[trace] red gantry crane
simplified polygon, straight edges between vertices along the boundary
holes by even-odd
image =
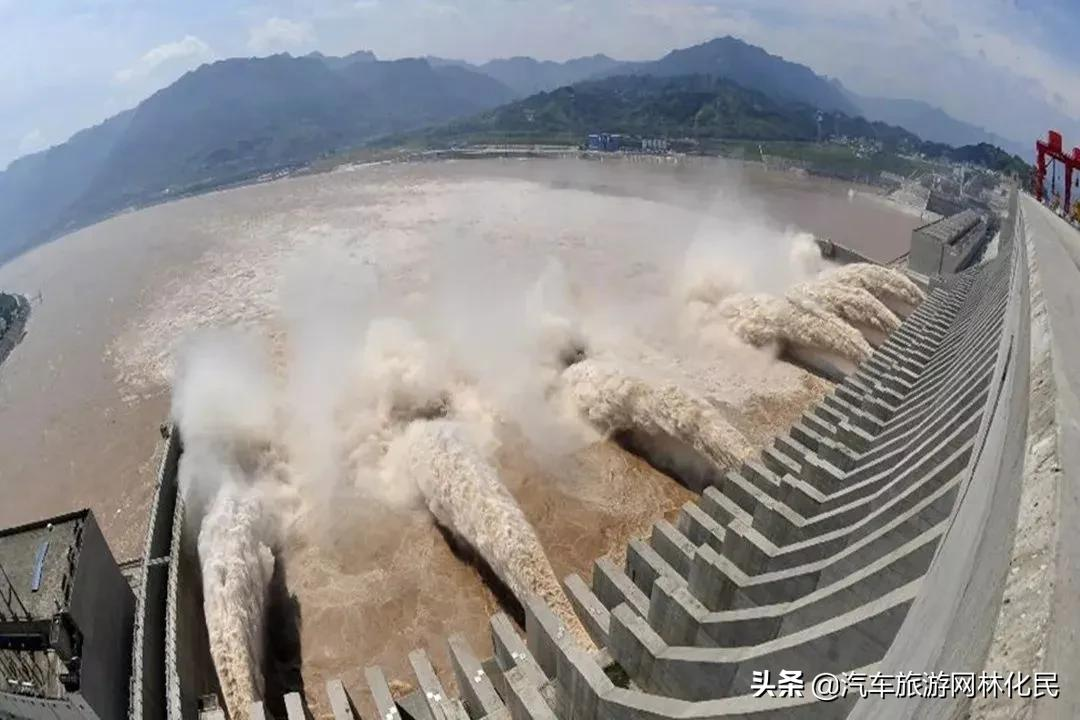
[[[1034,179],[1034,194],[1041,202],[1044,195],[1045,180],[1048,168],[1048,162],[1058,161],[1065,167],[1064,200],[1063,208],[1067,214],[1072,209],[1071,196],[1074,170],[1080,170],[1080,148],[1074,148],[1068,156],[1063,150],[1062,137],[1060,133],[1050,130],[1046,141],[1040,140],[1036,141],[1037,162]],[[1056,184],[1056,172],[1052,177],[1052,182]]]

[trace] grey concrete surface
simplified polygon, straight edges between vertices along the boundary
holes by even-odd
[[[1061,465],[1061,481],[1058,491],[1058,533],[1054,596],[1052,601],[1050,627],[1052,631],[1044,668],[1058,673],[1062,683],[1062,697],[1040,703],[1036,716],[1041,720],[1065,720],[1080,717],[1080,319],[1080,232],[1025,195],[1021,200],[1021,216],[1038,257],[1039,277],[1050,327],[1051,354],[1056,388],[1056,417],[1058,428],[1058,449]]]
[[[1015,522],[1026,433],[1030,318],[1028,305],[1026,251],[1023,244],[1010,237],[1002,242],[1011,251],[1003,257],[1013,290],[1009,295],[990,406],[980,430],[976,460],[965,480],[960,503],[924,584],[934,590],[918,596],[905,622],[881,665],[885,672],[977,672],[985,661],[1003,588]],[[861,699],[850,717],[860,720],[889,720],[905,718],[952,718],[960,714],[968,702],[963,698]]]

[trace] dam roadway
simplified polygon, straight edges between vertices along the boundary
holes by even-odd
[[[1055,411],[1060,469],[1057,502],[1058,528],[1054,590],[1049,621],[1050,632],[1045,667],[1059,673],[1063,681],[1061,699],[1041,705],[1037,717],[1055,720],[1080,717],[1080,694],[1076,685],[1080,682],[1080,395],[1080,298],[1080,231],[1028,196],[1021,195],[1021,214],[1041,287],[1050,329],[1050,349],[1056,393]]]

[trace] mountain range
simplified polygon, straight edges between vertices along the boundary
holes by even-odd
[[[37,242],[120,209],[249,178],[272,170],[299,166],[325,154],[352,147],[380,135],[435,124],[488,109],[512,99],[513,92],[489,76],[457,66],[434,67],[421,58],[379,62],[367,52],[343,57],[273,55],[265,58],[229,59],[201,66],[127,111],[73,136],[68,142],[12,162],[0,176],[0,259]]]
[[[699,74],[710,74],[724,77],[748,88],[756,89],[776,100],[802,102],[826,110],[840,112],[903,127],[925,140],[957,146],[990,143],[1022,156],[1028,153],[1026,145],[996,135],[981,128],[954,118],[942,110],[922,101],[863,96],[843,86],[838,80],[820,76],[806,66],[786,60],[737,38],[726,36],[688,48],[674,50],[658,60],[646,62],[620,62],[604,55],[575,59],[560,63],[519,57],[473,65],[459,61],[432,57],[434,62],[468,68],[495,78],[511,89],[519,99],[530,95],[583,81],[624,74],[653,75],[663,77]]]
[[[940,109],[922,101],[860,96],[845,89],[847,94],[862,115],[870,119],[904,127],[926,140],[956,146],[984,144],[995,145],[1023,158],[1030,154],[1030,146],[999,136],[984,129],[956,119]]]
[[[479,72],[500,82],[512,91],[518,98],[569,85],[613,71],[627,64],[598,53],[592,56],[573,59],[563,62],[541,61],[528,57],[516,57],[492,60],[480,65],[471,65],[463,61],[434,57],[427,58],[433,65],[440,66],[452,65]]]
[[[849,180],[879,174],[883,169],[907,175],[920,167],[904,155],[970,163],[1012,174],[1026,173],[1026,163],[993,145],[985,143],[958,147],[926,141],[903,128],[838,110],[824,110],[807,102],[773,97],[717,75],[680,75],[628,74],[581,82],[533,95],[462,120],[385,141],[389,146],[412,142],[433,146],[504,143],[580,143],[583,137],[599,128],[631,138],[668,138],[674,148],[689,152],[728,153],[760,152],[757,143],[768,143],[771,152],[782,151],[801,160],[813,171]],[[869,146],[869,140],[884,152],[856,152],[851,147]],[[831,137],[838,142],[822,144],[815,141]]]
[[[560,141],[577,142],[598,128],[631,136],[679,138],[718,138],[751,140],[796,141],[814,140],[817,132],[817,108],[809,104],[774,100],[763,93],[716,75],[683,75],[661,76],[642,74],[638,75],[619,75],[582,82],[533,95],[466,119],[455,121],[422,134],[439,145],[504,138],[526,142]],[[918,138],[897,128],[892,129],[917,142]],[[867,135],[866,126],[851,134]],[[837,117],[852,121],[848,116],[837,113]]]
[[[608,109],[636,122],[652,118],[673,128],[680,126],[657,107],[654,95],[662,89],[653,79],[698,77],[723,79],[708,90],[709,98],[690,101],[710,129],[763,138],[775,131],[778,138],[805,137],[807,112],[814,108],[846,117],[864,116],[902,126],[925,139],[953,144],[1000,141],[923,103],[860,98],[837,82],[728,36],[672,52],[652,62],[621,62],[601,54],[560,63],[520,57],[475,64],[435,57],[382,61],[366,50],[337,58],[314,53],[299,58],[284,54],[261,58],[234,58],[200,66],[131,109],[77,134],[65,143],[12,162],[0,176],[0,261],[33,245],[123,209],[247,180],[269,172],[301,166],[314,160],[383,138],[468,118],[491,125],[495,108],[516,108],[512,101],[544,103],[553,90],[595,82],[597,93],[616,89],[624,98]],[[563,130],[583,131],[583,116],[565,119]]]

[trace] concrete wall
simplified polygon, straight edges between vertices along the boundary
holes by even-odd
[[[177,497],[177,473],[180,445],[178,433],[164,427],[162,455],[144,548],[139,579],[137,587],[129,716],[132,720],[163,720],[166,714],[165,703],[166,689],[165,662],[166,612],[173,526]]]
[[[969,210],[917,228],[913,231],[909,264],[911,270],[922,275],[952,274],[966,269],[974,262],[989,239],[987,234],[988,224]]]
[[[815,240],[823,257],[839,264],[844,265],[852,263],[866,263],[873,262],[860,253],[854,250],[829,239],[821,238],[816,238]]]
[[[170,560],[167,587],[165,637],[165,651],[166,715],[169,720],[182,720],[198,716],[198,699],[201,695],[220,692],[217,676],[209,650],[209,642],[203,611],[201,567],[198,558],[195,534],[188,532],[191,520],[186,517],[183,496],[179,492],[175,504],[170,545]],[[176,427],[173,431],[181,442],[176,464],[177,470],[182,456],[182,440]]]
[[[102,720],[120,720],[128,715],[128,706],[135,599],[128,583],[121,573],[93,516],[89,514],[82,528],[82,540],[70,600],[70,614],[83,636],[82,654],[79,675],[79,693]]]
[[[1007,572],[1020,492],[1026,431],[1030,350],[1029,345],[1030,319],[1026,249],[1023,241],[1014,237],[1019,223],[1014,195],[1010,221],[1006,227],[1001,247],[1009,248],[1012,280],[1004,330],[1001,337],[990,402],[993,411],[985,417],[978,438],[978,454],[963,487],[963,499],[925,581],[927,591],[920,595],[881,666],[884,672],[977,672],[982,669],[991,640]],[[963,699],[891,699],[866,699],[857,704],[852,719],[955,718],[967,701]]]
[[[1048,621],[1044,629],[1042,669],[1059,673],[1061,681],[1061,698],[1045,700],[1036,705],[1033,716],[1039,720],[1069,720],[1080,716],[1080,327],[1076,321],[1080,305],[1080,233],[1027,195],[1022,200],[1021,229],[1027,228],[1038,270],[1037,274],[1049,328],[1054,394],[1054,415],[1059,473],[1054,491],[1056,506],[1052,511],[1056,527],[1050,573],[1053,578]]]

